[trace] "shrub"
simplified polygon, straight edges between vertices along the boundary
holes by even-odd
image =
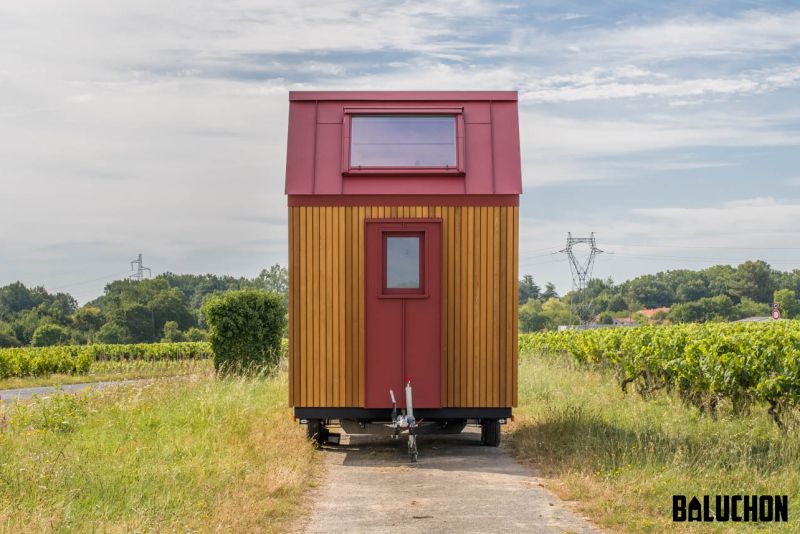
[[[181,332],[178,324],[176,321],[168,321],[164,324],[163,331],[163,336],[161,342],[164,343],[179,342],[183,342],[187,340],[185,334]]]
[[[96,338],[100,343],[109,344],[122,344],[127,342],[129,337],[128,331],[125,327],[113,322],[110,322],[103,325],[98,332]]]
[[[6,348],[19,347],[21,344],[13,335],[1,332],[0,333],[0,348]]]
[[[57,345],[62,345],[68,343],[69,339],[69,333],[65,328],[54,324],[43,324],[37,328],[34,332],[31,340],[31,344],[36,347],[43,347]]]
[[[195,342],[204,342],[208,340],[208,332],[200,328],[192,327],[186,331],[186,337],[188,341]]]
[[[286,323],[286,309],[280,296],[276,294],[258,290],[243,290],[229,292],[209,299],[203,306],[202,311],[210,328],[209,338],[214,355],[214,365],[218,372],[249,373],[275,366],[280,358],[282,333]]]

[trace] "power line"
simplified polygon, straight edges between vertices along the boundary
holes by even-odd
[[[738,258],[720,257],[698,256],[657,255],[641,254],[621,254],[617,253],[616,256],[630,258],[659,260],[663,259],[679,261],[698,262],[720,262],[741,263],[754,260],[751,258]],[[777,260],[768,262],[771,265],[796,265],[800,266],[800,260]]]
[[[129,275],[126,273],[113,273],[110,274],[91,279],[78,282],[71,283],[64,285],[49,288],[50,291],[52,291],[83,285],[101,280],[105,280],[118,277],[123,278]]]
[[[800,250],[800,247],[748,247],[736,245],[737,246],[711,245],[673,245],[659,244],[657,248],[670,248],[681,250],[698,249],[722,249],[729,250],[733,249],[738,250]],[[654,245],[648,244],[620,243],[609,245],[612,246],[621,248],[630,247],[635,247],[656,248]]]

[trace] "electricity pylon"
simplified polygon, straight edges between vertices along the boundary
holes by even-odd
[[[139,281],[143,280],[145,278],[144,273],[147,272],[147,278],[150,278],[151,274],[151,269],[143,265],[142,255],[143,254],[139,253],[137,259],[130,262],[131,266],[131,270],[134,271],[128,278],[132,280]],[[134,265],[137,267],[134,269]]]
[[[566,247],[558,253],[566,253],[569,260],[573,283],[573,288],[576,292],[577,300],[572,300],[577,314],[584,323],[588,323],[591,316],[590,309],[586,294],[587,281],[591,279],[595,259],[597,255],[605,252],[596,246],[596,240],[593,232],[587,237],[572,237],[571,232],[568,232]],[[589,245],[589,253],[583,262],[579,261],[573,250],[574,245]]]

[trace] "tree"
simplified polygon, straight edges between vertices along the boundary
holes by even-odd
[[[736,273],[732,281],[730,289],[731,295],[739,300],[746,297],[756,301],[768,303],[773,295],[774,288],[769,265],[761,260],[756,261],[748,261],[741,264],[736,268]]]
[[[33,291],[29,289],[21,282],[17,281],[0,289],[0,318],[8,319],[13,315],[24,310],[31,309],[35,307],[42,302],[41,292]]]
[[[264,290],[268,292],[274,292],[282,297],[284,305],[288,307],[288,269],[276,263],[268,269],[263,269],[257,277],[253,281],[254,288]]]
[[[130,335],[125,327],[114,322],[110,322],[103,325],[98,331],[95,339],[101,343],[112,344],[119,344],[128,343],[130,339]]]
[[[117,321],[120,325],[125,327],[129,335],[130,341],[134,343],[144,343],[154,341],[156,332],[153,312],[146,306],[139,304],[134,304],[126,307],[122,310],[121,317],[121,321]]]
[[[539,299],[540,295],[540,288],[534,281],[532,276],[527,273],[519,283],[518,291],[519,293],[519,304],[526,304],[530,298]]]
[[[614,323],[614,318],[612,314],[608,312],[603,312],[605,313],[600,314],[598,318],[598,322],[601,324],[608,325],[613,325]]]
[[[13,348],[21,346],[21,343],[12,335],[8,333],[4,332],[0,332],[0,348]]]
[[[551,298],[542,304],[542,313],[549,319],[550,323],[554,326],[562,325],[577,324],[580,320],[572,311],[567,303],[562,302],[556,298]]]
[[[794,291],[789,289],[782,289],[774,292],[773,299],[774,303],[778,304],[782,318],[791,319],[795,319],[800,318],[800,302],[798,300]]]
[[[671,308],[667,318],[675,322],[699,322],[729,320],[735,318],[737,314],[732,299],[726,295],[717,295],[719,296],[705,298],[692,302],[677,304]]]
[[[698,300],[710,296],[710,293],[705,281],[700,278],[696,278],[683,283],[677,286],[676,295],[678,301],[683,303]]]
[[[66,344],[69,340],[69,333],[64,327],[54,324],[43,324],[37,328],[32,337],[31,344],[37,347],[41,347]]]
[[[550,328],[553,326],[549,318],[542,312],[542,302],[533,298],[529,298],[519,309],[519,325],[520,331],[525,333],[543,330]]]
[[[286,323],[286,310],[280,295],[258,290],[241,290],[210,298],[203,306],[202,311],[210,328],[210,340],[214,354],[214,365],[218,372],[248,373],[257,372],[266,367],[275,367],[281,355],[281,340]]]
[[[628,308],[627,302],[625,300],[621,295],[612,295],[609,300],[607,309],[611,312],[618,312],[627,310]]]
[[[768,304],[760,303],[746,297],[745,297],[736,305],[736,309],[738,318],[761,317],[770,316],[771,308]]]
[[[546,283],[544,292],[541,295],[541,299],[544,301],[548,301],[551,299],[558,299],[558,294],[553,283],[550,282]]]
[[[193,327],[186,331],[186,337],[188,341],[195,342],[204,342],[208,340],[208,332],[199,328]]]
[[[699,272],[708,282],[709,295],[714,296],[726,294],[730,295],[730,288],[734,285],[733,281],[736,275],[736,271],[731,265],[716,265]]]
[[[197,324],[196,318],[189,307],[186,299],[182,292],[176,288],[169,289],[160,291],[154,295],[152,299],[148,302],[147,307],[151,310],[154,323],[155,332],[161,332],[166,322],[173,321],[177,323],[180,330],[185,330]]]
[[[636,302],[645,308],[651,308],[669,306],[673,304],[675,299],[673,290],[667,283],[661,280],[657,276],[651,275],[646,275],[631,280],[623,284],[625,290],[630,301]]]
[[[163,327],[163,336],[160,342],[179,342],[186,341],[186,335],[182,332],[180,330],[178,323],[174,321],[167,321]]]
[[[93,335],[101,328],[105,320],[100,309],[92,306],[87,305],[77,310],[73,316],[73,323],[76,329],[86,334],[91,342]]]
[[[30,344],[34,333],[38,327],[46,321],[40,314],[37,308],[20,311],[11,324],[16,338],[24,344]]]
[[[44,302],[38,306],[41,314],[50,318],[58,324],[66,326],[70,324],[70,318],[76,311],[78,307],[77,301],[70,295],[66,293],[58,293],[54,295],[48,295]]]

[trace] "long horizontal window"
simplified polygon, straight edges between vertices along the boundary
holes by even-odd
[[[449,115],[352,115],[351,133],[350,168],[382,168],[401,167],[456,168],[457,162],[456,116]]]

